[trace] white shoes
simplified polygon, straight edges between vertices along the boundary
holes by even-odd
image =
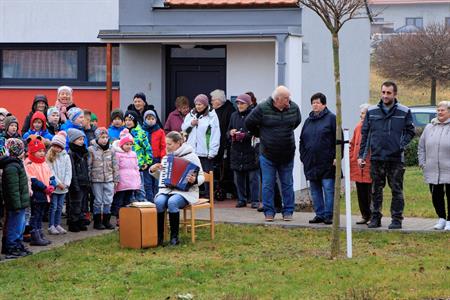
[[[450,221],[446,221],[446,224],[444,230],[446,231],[450,231]]]
[[[436,230],[450,230],[450,221],[446,221],[444,218],[439,218],[437,223],[436,224],[433,228]]]
[[[51,235],[59,235],[60,233],[56,228],[56,227],[52,225],[52,226],[48,228],[48,233]]]
[[[62,226],[58,225],[57,224],[56,229],[60,234],[66,234],[67,232]]]

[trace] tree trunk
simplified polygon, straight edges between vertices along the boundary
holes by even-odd
[[[335,186],[333,214],[333,221],[331,245],[331,259],[335,258],[339,255],[340,237],[339,227],[340,219],[340,207],[341,185],[341,169],[342,147],[341,143],[337,143],[336,148],[336,163]],[[336,139],[342,141],[342,130],[341,97],[340,69],[339,52],[339,39],[338,32],[332,32],[332,39],[333,55],[334,65],[335,88],[336,96]]]
[[[432,78],[431,82],[431,86],[430,101],[432,106],[436,106],[436,94],[437,82],[435,78]]]

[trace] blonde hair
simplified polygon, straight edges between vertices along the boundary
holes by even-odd
[[[367,111],[370,106],[371,105],[367,103],[363,103],[365,104],[362,104],[359,106],[360,110],[360,112]]]
[[[176,143],[181,143],[181,145],[184,141],[184,139],[182,135],[182,134],[176,131],[172,131],[167,134],[166,133],[166,138],[168,138],[172,140],[172,141]]]
[[[53,149],[53,145],[52,145],[47,152],[46,156],[46,160],[51,163],[54,163],[56,160],[57,154]]]
[[[438,103],[437,107],[446,107],[449,111],[450,109],[450,101],[442,101]]]

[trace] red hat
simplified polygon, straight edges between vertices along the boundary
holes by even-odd
[[[35,153],[39,151],[40,150],[45,150],[46,148],[41,136],[39,136],[31,135],[27,140],[28,148],[28,152],[31,153]]]
[[[30,123],[30,127],[32,130],[36,130],[33,127],[33,122],[38,119],[42,121],[43,125],[42,129],[40,130],[46,130],[46,119],[45,115],[41,112],[40,111],[36,111],[32,116]]]

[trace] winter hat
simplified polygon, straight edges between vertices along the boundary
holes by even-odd
[[[47,108],[48,106],[48,101],[46,96],[42,94],[37,94],[39,95],[35,95],[33,102],[33,103],[32,107],[34,111],[36,108],[36,104],[39,102],[44,102]]]
[[[253,102],[251,102],[251,97],[247,94],[243,94],[239,95],[236,99],[236,102],[239,102],[244,103],[249,105]]]
[[[60,86],[57,91],[57,95],[58,94],[63,91],[67,91],[71,94],[73,93],[73,89],[71,87],[67,86]]]
[[[98,119],[95,113],[91,113],[91,121],[98,121]]]
[[[153,116],[156,120],[157,119],[156,114],[156,112],[152,110],[147,110],[144,114],[144,120],[146,120],[149,115]]]
[[[31,127],[32,127],[35,120],[41,120],[43,124],[41,130],[46,130],[46,119],[45,115],[41,112],[40,111],[36,111],[32,116],[30,123]],[[35,129],[33,128],[32,128],[33,130]]]
[[[47,111],[47,119],[54,113],[58,113],[59,116],[60,114],[60,113],[58,109],[58,108],[51,106],[53,107],[49,107]]]
[[[99,139],[101,135],[106,134],[109,138],[108,130],[104,127],[100,127],[96,129],[94,135],[95,133],[95,139],[97,140]]]
[[[86,137],[85,133],[82,131],[78,129],[74,128],[70,128],[67,132],[68,138],[69,138],[69,142],[72,143],[76,140],[81,137]]]
[[[77,107],[74,107],[70,109],[69,110],[67,113],[69,120],[73,123],[80,115],[84,114],[83,110]]]
[[[123,121],[124,120],[124,116],[123,112],[119,109],[114,109],[111,113],[111,121],[118,117]]]
[[[126,128],[120,132],[120,136],[119,145],[121,147],[125,144],[129,142],[135,143],[132,135],[130,134],[128,129]]]
[[[66,145],[67,133],[64,131],[59,131],[58,134],[57,134],[52,138],[51,145],[56,145],[62,148],[63,149],[65,149]]]
[[[194,102],[195,104],[200,103],[206,106],[210,105],[209,104],[209,100],[208,97],[204,94],[200,94],[195,97]]]
[[[142,99],[147,106],[148,104],[146,100],[146,96],[143,92],[139,92],[135,94],[133,98],[133,99],[138,98]]]
[[[15,138],[11,138],[7,140],[5,146],[8,151],[9,155],[10,156],[15,157],[19,157],[23,152],[24,154],[24,144],[22,141],[22,140]]]
[[[8,109],[2,108],[0,108],[0,115],[2,115],[6,117],[9,113],[7,110]]]
[[[45,150],[46,148],[41,136],[36,136],[32,135],[27,139],[28,147],[28,152],[31,153],[35,153],[39,151],[40,150]]]
[[[124,120],[125,118],[129,118],[134,121],[135,125],[137,124],[138,116],[136,112],[131,110],[127,110],[124,116]]]
[[[17,117],[10,115],[12,116],[7,116],[4,121],[5,127],[5,131],[7,131],[10,125],[14,123],[17,124],[17,128],[19,128],[19,124],[17,119],[15,118]]]

